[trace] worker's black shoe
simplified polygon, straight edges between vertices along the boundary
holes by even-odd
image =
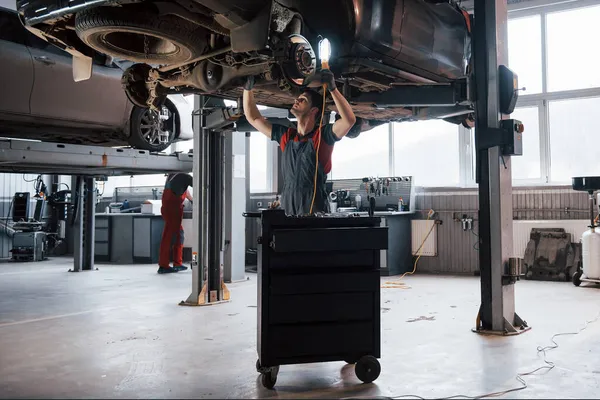
[[[159,267],[157,272],[158,274],[175,273],[180,271],[172,267]]]
[[[184,271],[188,269],[188,267],[182,265],[180,266],[174,266],[173,269],[174,269],[178,272],[180,271]]]

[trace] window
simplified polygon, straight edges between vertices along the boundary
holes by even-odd
[[[249,170],[250,188],[251,192],[268,192],[272,189],[268,186],[270,181],[268,174],[269,172],[269,161],[268,152],[271,141],[266,136],[259,132],[252,132],[250,138],[249,152],[250,160],[250,172]]]
[[[597,70],[600,62],[600,54],[597,50],[597,40],[600,36],[600,6],[593,6],[558,12],[550,13],[547,16],[548,71],[548,88],[549,92],[600,87],[600,75]]]
[[[541,179],[540,146],[539,108],[535,106],[533,107],[526,107],[518,108],[511,114],[511,118],[519,120],[524,123],[525,129],[522,136],[523,146],[523,155],[512,157],[512,180],[524,180]]]
[[[525,129],[522,138],[523,152],[523,156],[513,156],[511,159],[511,168],[513,184],[517,184],[521,181],[530,181],[537,180],[541,181],[542,176],[541,171],[540,142],[539,106],[532,106],[530,107],[522,107],[518,108],[511,114],[510,118],[518,120],[524,123]],[[472,160],[468,167],[475,171],[476,167],[476,151],[471,154]],[[472,132],[470,137],[471,143],[475,143],[475,129],[471,129]],[[474,171],[472,176],[474,177]]]
[[[416,186],[457,186],[460,182],[460,152],[458,126],[442,120],[397,123],[394,124],[394,175],[412,175]]]
[[[161,187],[165,186],[166,178],[165,174],[153,174],[149,175],[136,175],[131,178],[131,186],[133,187],[152,186]]]
[[[344,138],[336,144],[332,156],[332,166],[331,179],[356,179],[371,176],[389,176],[391,172],[389,169],[389,128],[388,124],[383,124],[373,129],[362,133],[356,139]]]
[[[551,181],[559,183],[570,183],[572,177],[584,175],[600,176],[600,162],[597,156],[598,141],[597,114],[600,109],[600,97],[592,98],[574,99],[549,102],[549,121],[551,164]]]
[[[535,15],[527,17],[511,19],[508,23],[508,54],[509,68],[518,75],[520,88],[526,87],[526,94],[542,93],[542,51],[541,28],[541,15]]]
[[[0,7],[0,40],[2,40],[24,45],[28,33],[19,20],[17,13]]]

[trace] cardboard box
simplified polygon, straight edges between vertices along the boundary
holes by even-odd
[[[141,213],[144,214],[160,215],[161,213],[162,200],[145,200],[141,205]]]

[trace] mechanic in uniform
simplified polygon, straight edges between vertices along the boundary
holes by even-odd
[[[328,70],[322,70],[320,76],[321,83],[327,84],[327,90],[333,99],[340,118],[333,124],[324,123],[319,131],[319,122],[322,115],[323,96],[312,89],[304,90],[295,101],[290,111],[297,119],[297,125],[295,129],[271,123],[261,116],[256,104],[252,90],[254,83],[254,77],[249,77],[244,85],[243,106],[246,119],[257,130],[279,144],[282,154],[283,189],[281,195],[281,207],[289,215],[309,215],[314,196],[313,214],[328,211],[328,203],[325,183],[328,174],[331,170],[331,157],[335,143],[343,138],[355,124],[356,118],[349,103],[337,89],[333,73]],[[318,167],[317,180],[315,189],[315,171],[317,150],[318,148]]]
[[[187,266],[183,266],[182,254],[183,250],[184,234],[182,225],[183,215],[183,205],[186,198],[192,203],[193,199],[188,190],[188,186],[192,186],[192,177],[186,173],[174,173],[168,175],[165,184],[162,196],[161,214],[164,220],[164,226],[161,240],[159,256],[159,267],[157,272],[160,274],[177,272],[187,270]],[[170,260],[171,250],[174,266],[170,268]]]

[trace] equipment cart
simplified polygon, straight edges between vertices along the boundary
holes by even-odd
[[[343,361],[354,364],[356,376],[365,383],[373,382],[380,374],[380,312],[380,251],[387,248],[387,228],[380,226],[380,218],[355,216],[289,217],[281,210],[269,210],[246,216],[261,216],[262,228],[258,249],[258,358],[256,367],[265,388],[274,388],[280,365],[333,361]]]

